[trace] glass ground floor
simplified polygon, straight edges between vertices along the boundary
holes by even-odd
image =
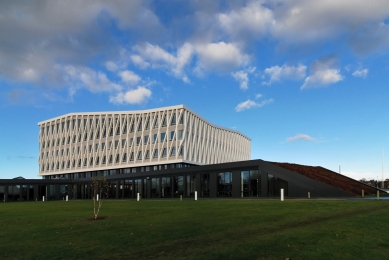
[[[288,193],[288,182],[269,174],[265,175],[265,181],[260,170],[243,170],[239,171],[232,171],[201,173],[155,176],[140,176],[132,178],[114,179],[107,179],[108,187],[107,198],[112,199],[119,199],[136,198],[138,193],[141,198],[177,198],[181,196],[189,198],[194,197],[196,190],[198,198],[217,197],[249,197],[272,196],[279,196],[279,189],[283,188],[287,197]],[[29,180],[25,180],[26,185],[22,183],[24,180],[17,180],[21,184],[15,185],[0,185],[0,198],[4,201],[27,201],[42,200],[43,196],[47,200],[62,200],[68,197],[68,199],[92,199],[91,180],[84,179],[72,180],[68,182],[62,179],[56,183],[54,179],[49,182],[42,179],[40,183],[28,184]],[[266,194],[264,194],[263,184],[264,180],[266,184]]]

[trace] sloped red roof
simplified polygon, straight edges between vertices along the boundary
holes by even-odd
[[[355,180],[348,177],[335,172],[329,170],[319,166],[308,166],[296,164],[271,162],[278,166],[313,179],[332,186],[352,194],[361,196],[362,190],[364,190],[365,195],[376,194],[377,189],[373,187]]]

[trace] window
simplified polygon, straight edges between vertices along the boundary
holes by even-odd
[[[69,148],[67,148],[66,151],[66,155],[69,156]]]
[[[144,137],[144,145],[147,145],[149,137],[150,136],[146,135]]]
[[[106,164],[106,156],[103,156],[103,160],[102,163],[105,164]]]
[[[116,135],[120,135],[120,126],[121,125],[117,126],[117,128]]]
[[[171,119],[171,124],[172,126],[176,125],[176,115],[177,114],[173,113],[172,120]]]
[[[95,152],[98,151],[99,144],[95,144]]]
[[[150,117],[149,117],[146,122],[145,129],[145,130],[149,130],[150,126]]]
[[[93,157],[91,157],[90,162],[90,166],[94,165],[93,164]]]
[[[99,165],[99,157],[97,157],[96,160],[95,164],[98,165]]]
[[[110,155],[109,158],[109,163],[111,164],[113,161],[112,155]]]
[[[161,143],[164,141],[166,134],[164,131],[162,134],[161,132]]]
[[[59,150],[56,150],[56,157],[58,157]]]
[[[150,150],[147,150],[145,155],[145,159],[149,159],[150,157]]]
[[[167,126],[166,119],[166,115],[165,115],[162,121],[162,127],[166,127]]]
[[[153,154],[153,158],[158,158],[158,149],[155,149]]]
[[[129,147],[131,147],[133,143],[133,138],[130,138]]]
[[[122,159],[123,162],[126,162],[127,160],[127,155],[125,152]]]
[[[89,153],[93,152],[92,151],[92,145],[89,145]]]
[[[126,134],[127,132],[127,124],[125,124],[123,128],[123,134]]]
[[[77,147],[77,154],[80,154],[80,147]]]
[[[84,161],[84,166],[87,166],[87,158],[85,158]]]
[[[92,140],[93,140],[93,131],[91,132],[90,133],[89,139]]]
[[[182,140],[183,136],[183,130],[178,130],[178,140]]]
[[[120,155],[118,153],[116,157],[115,163],[119,163],[120,157]]]
[[[157,140],[158,134],[154,134],[153,139],[153,144],[157,142]]]
[[[183,152],[183,146],[181,146],[179,152],[179,156],[183,156],[184,155]]]
[[[172,141],[174,137],[175,131],[171,131],[170,134],[170,141]]]
[[[138,131],[142,131],[142,119],[140,119],[138,127]]]
[[[171,148],[171,151],[170,156],[173,157],[171,156],[176,156],[176,147],[175,146]]]
[[[138,153],[137,160],[142,160],[142,151],[139,151]]]
[[[115,140],[115,149],[117,149],[119,144],[119,140]]]
[[[140,145],[141,141],[141,137],[137,137],[137,141],[136,142],[138,147]]]
[[[100,137],[100,132],[98,129],[96,133],[95,139],[99,139]]]
[[[108,150],[110,150],[112,146],[112,141],[110,141],[108,146]]]
[[[167,153],[166,148],[163,148],[162,155],[163,158],[167,156]]]
[[[109,134],[109,136],[113,136],[113,127],[111,126]]]
[[[217,190],[217,196],[220,197],[231,197],[232,195],[232,173],[230,172],[225,172],[223,173],[218,173],[217,177],[218,181]]]
[[[130,161],[134,161],[134,152],[131,152],[130,159]]]
[[[103,151],[105,147],[105,142],[102,142],[101,145],[101,150]]]
[[[122,139],[122,148],[124,148],[126,143],[126,139]]]
[[[155,129],[158,128],[158,124],[159,126],[158,121],[158,116],[156,116],[156,119],[155,119],[153,128]]]
[[[65,155],[64,154],[64,149],[61,149],[61,156]]]

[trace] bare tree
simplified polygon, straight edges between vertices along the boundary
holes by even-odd
[[[92,191],[93,196],[94,214],[95,221],[98,217],[98,215],[103,203],[103,197],[107,197],[108,189],[108,183],[105,176],[102,175],[98,177],[92,177],[91,189]]]

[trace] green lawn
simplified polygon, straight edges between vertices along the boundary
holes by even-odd
[[[93,201],[75,201],[0,203],[0,259],[148,259],[152,258],[177,259],[293,259],[389,259],[389,201],[357,201],[287,200],[283,202],[276,200],[188,200],[180,200],[105,201],[100,214],[105,219],[96,221],[86,221],[93,216]]]

